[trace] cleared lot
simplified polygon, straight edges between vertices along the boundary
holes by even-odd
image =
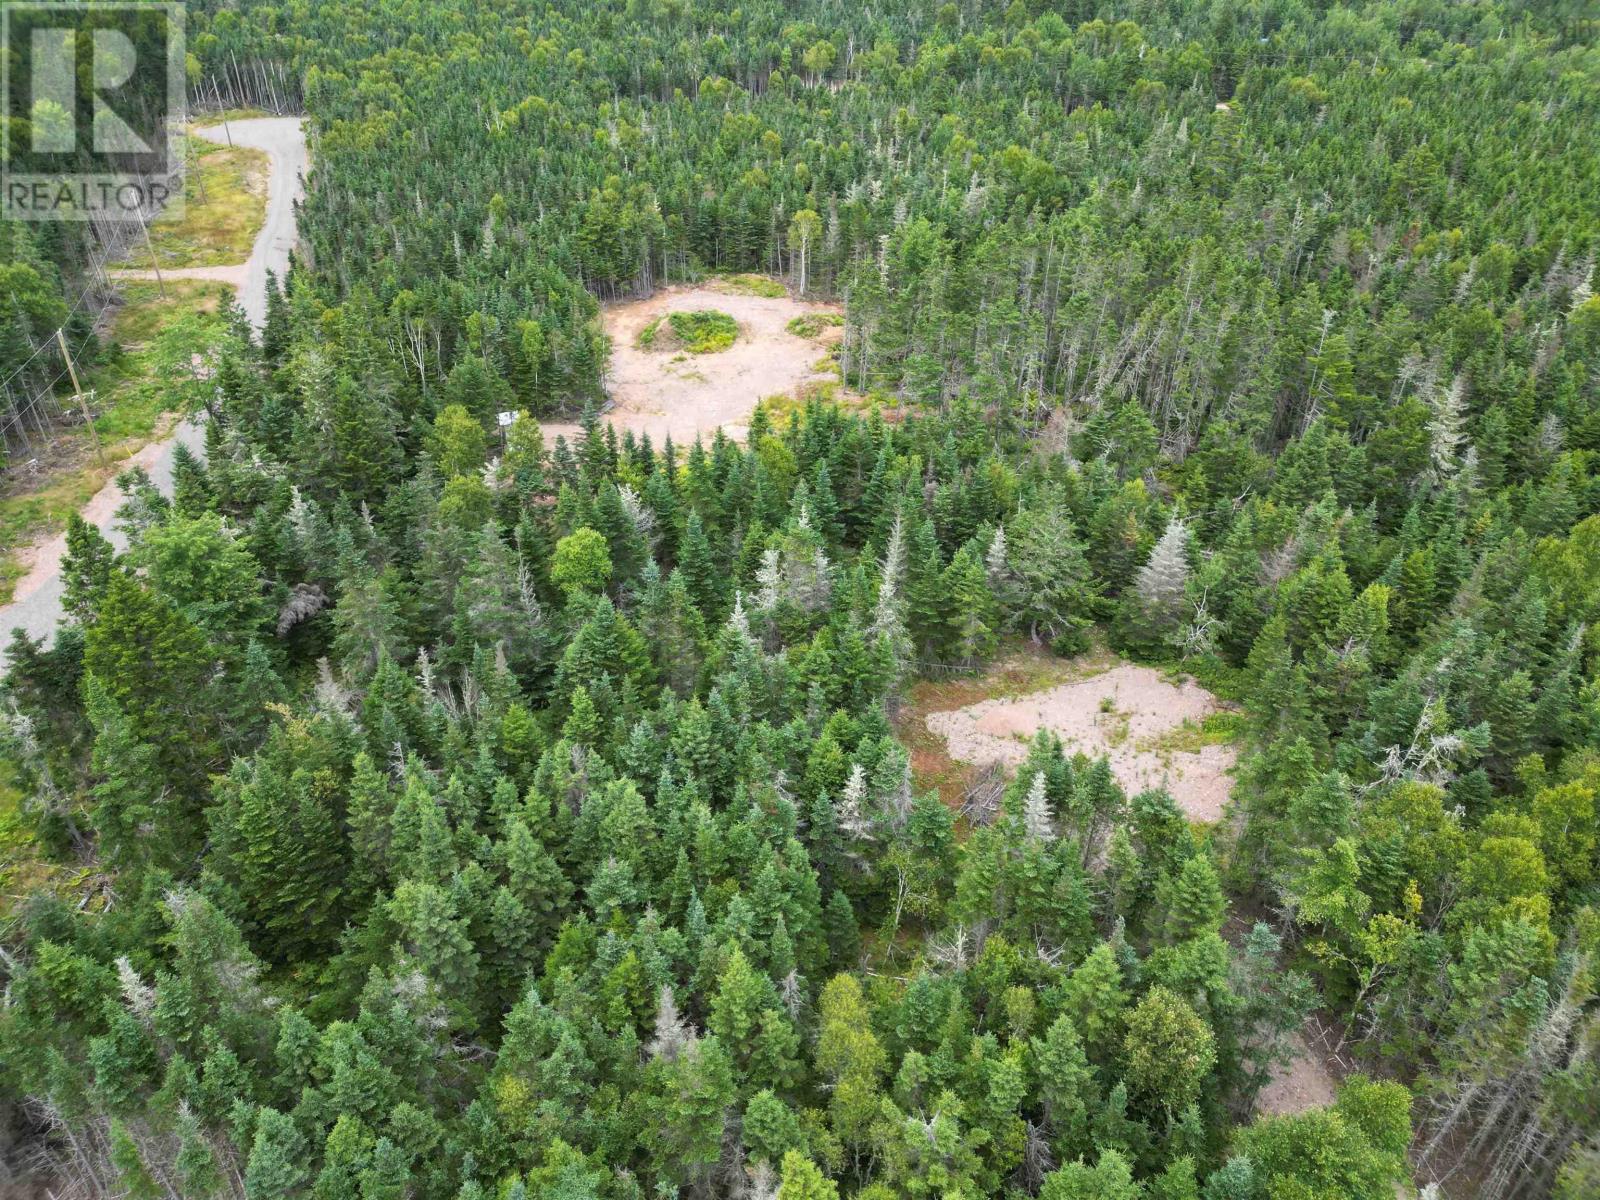
[[[838,329],[829,327],[821,338],[807,338],[790,331],[788,324],[799,316],[839,314],[839,305],[749,293],[749,289],[712,282],[702,285],[661,289],[647,299],[608,305],[602,319],[612,344],[608,385],[614,404],[602,418],[620,430],[647,433],[658,447],[669,434],[679,446],[721,427],[731,437],[743,439],[750,415],[759,401],[836,378],[815,368]],[[740,327],[731,347],[711,353],[687,353],[679,349],[638,345],[640,332],[669,313],[714,310],[730,315]],[[579,431],[575,422],[541,423],[548,439],[562,434],[570,439]]]

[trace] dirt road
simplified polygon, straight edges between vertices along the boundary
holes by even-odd
[[[265,151],[270,159],[266,216],[246,263],[233,266],[178,269],[163,272],[165,277],[217,280],[238,288],[238,299],[253,326],[259,330],[265,321],[267,271],[283,276],[296,238],[294,205],[303,195],[303,179],[308,163],[308,151],[300,119],[271,117],[241,120],[196,131],[212,142],[238,144]],[[3,647],[16,627],[35,637],[52,638],[61,610],[60,564],[66,548],[64,534],[44,540],[24,552],[30,562],[29,572],[17,583],[11,603],[0,608],[0,674],[7,666]],[[203,455],[203,421],[192,419],[179,424],[169,438],[146,445],[123,464],[125,468],[143,467],[162,492],[171,494],[173,454],[179,443]],[[84,518],[98,527],[120,550],[126,540],[113,526],[115,512],[122,502],[122,492],[113,481],[94,496],[81,512]],[[128,272],[124,277],[136,278],[143,272]]]

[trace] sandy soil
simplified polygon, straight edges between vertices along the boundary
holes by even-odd
[[[800,338],[786,330],[789,320],[808,313],[840,313],[841,305],[779,297],[760,297],[721,290],[714,284],[665,288],[646,299],[606,305],[601,318],[613,344],[607,382],[614,403],[603,418],[621,431],[647,432],[658,447],[669,434],[677,445],[686,446],[697,436],[722,428],[730,437],[742,438],[747,431],[747,421],[757,402],[769,396],[792,394],[803,385],[836,378],[812,370],[839,332],[833,328],[817,339]],[[668,312],[715,309],[729,314],[739,324],[739,336],[729,349],[711,354],[686,354],[676,350],[640,349],[636,340],[643,327]],[[542,423],[548,442],[560,433],[570,439],[579,431],[576,423]]]
[[[219,282],[233,287],[237,292],[243,289],[247,281],[248,264],[163,269],[158,275],[154,269],[114,269],[106,272],[107,276],[114,280],[152,281],[161,280],[193,280]]]
[[[1256,1109],[1260,1114],[1270,1116],[1290,1115],[1332,1104],[1336,1097],[1337,1084],[1321,1057],[1315,1053],[1302,1035],[1296,1034],[1290,1041],[1293,1057],[1289,1064],[1257,1094]]]
[[[1129,795],[1164,787],[1192,821],[1220,821],[1231,787],[1230,771],[1237,755],[1230,745],[1208,745],[1192,750],[1163,747],[1163,737],[1179,730],[1186,720],[1196,727],[1207,716],[1222,709],[1213,696],[1190,679],[1175,687],[1152,668],[1123,663],[1097,674],[1020,697],[987,699],[958,710],[930,713],[925,720],[930,731],[945,738],[951,758],[970,763],[1016,765],[1026,757],[1029,743],[1039,727],[1048,727],[1061,737],[1069,753],[1080,751],[1092,758],[1108,757],[1114,777]],[[1102,711],[1102,701],[1110,698],[1110,711]]]

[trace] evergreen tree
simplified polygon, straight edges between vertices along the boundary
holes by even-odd
[[[94,621],[114,568],[115,551],[98,530],[74,512],[69,514],[66,538],[66,553],[61,565],[62,610],[81,625],[89,625]]]
[[[1147,561],[1137,574],[1132,591],[1124,600],[1119,616],[1119,629],[1124,637],[1134,644],[1149,647],[1174,644],[1188,615],[1186,592],[1189,570],[1187,557],[1188,529],[1183,521],[1173,520],[1156,544]]]
[[[1160,986],[1152,988],[1128,1014],[1125,1047],[1129,1091],[1144,1097],[1165,1112],[1169,1121],[1198,1097],[1203,1081],[1217,1061],[1213,1033],[1184,1000]]]
[[[212,659],[201,631],[178,610],[125,573],[113,572],[108,580],[98,619],[85,635],[84,666],[128,718],[136,735],[156,745],[167,769],[194,770],[209,752],[205,734],[211,723],[204,706],[210,691],[206,684]]]
[[[307,1177],[304,1140],[289,1116],[270,1108],[263,1107],[257,1112],[254,1122],[254,1135],[243,1178],[244,1193],[248,1200],[281,1200],[294,1194]]]
[[[993,599],[980,561],[971,547],[965,547],[952,558],[941,579],[943,594],[948,597],[949,613],[941,642],[944,657],[962,667],[973,668],[993,654],[997,642],[996,631],[998,622]]]
[[[1200,936],[1220,932],[1226,911],[1226,902],[1217,874],[1207,855],[1197,854],[1186,861],[1177,875],[1166,877],[1158,887],[1158,901],[1165,912],[1163,938],[1171,945]]]

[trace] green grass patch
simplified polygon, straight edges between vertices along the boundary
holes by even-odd
[[[835,313],[809,313],[793,318],[787,323],[786,328],[793,335],[807,339],[813,339],[820,335],[825,329],[842,325],[844,317]]]
[[[187,142],[190,157],[185,184],[185,202],[181,215],[158,217],[149,228],[157,263],[164,268],[234,265],[247,259],[264,214],[269,158],[263,151],[241,146],[218,145],[192,135]],[[148,248],[135,248],[126,266],[134,270],[150,267]]]
[[[1175,664],[1150,664],[1163,667],[1169,678],[1175,681],[1185,674],[1191,676],[1204,688],[1220,699],[1241,705],[1252,694],[1254,685],[1247,668],[1231,666],[1212,654],[1204,654],[1185,659]]]
[[[24,565],[13,552],[0,561],[0,603],[8,603],[14,595],[16,586],[27,572]],[[0,537],[6,536],[1,531]]]
[[[281,115],[261,108],[246,107],[244,108],[234,108],[207,114],[198,114],[191,112],[194,127],[220,126],[224,120],[235,121],[272,117]]]
[[[712,284],[719,290],[733,294],[754,296],[768,298],[782,298],[788,294],[786,286],[780,281],[754,273],[744,273],[717,277]]]
[[[95,428],[106,451],[107,465],[100,464],[87,429],[81,426],[65,427],[53,440],[50,457],[39,476],[8,480],[12,490],[0,494],[0,545],[12,548],[0,561],[0,603],[10,602],[17,581],[26,573],[16,553],[34,541],[64,529],[69,514],[80,509],[121,470],[122,460],[171,426],[173,408],[188,409],[182,398],[197,388],[194,379],[177,377],[184,368],[182,346],[164,344],[161,334],[172,331],[172,341],[190,345],[218,320],[224,288],[215,282],[167,281],[165,298],[155,281],[123,284],[124,303],[111,322],[108,336],[120,349],[88,373],[85,383],[95,392]]]
[[[18,580],[26,573],[16,554],[37,538],[63,527],[69,514],[80,509],[113,474],[109,470],[103,474],[92,464],[87,467],[37,490],[0,499],[0,542],[15,548],[0,563],[0,603],[9,603]]]
[[[728,349],[738,337],[738,325],[730,314],[710,309],[685,312],[674,312],[654,320],[644,327],[637,336],[637,345],[644,349],[681,350],[693,354],[714,353]]]
[[[122,280],[117,284],[122,303],[111,320],[105,336],[126,351],[137,351],[152,340],[178,318],[191,313],[206,315],[217,313],[221,306],[221,297],[231,290],[224,284],[206,280],[175,279],[165,281],[165,288],[153,280]]]
[[[221,309],[230,289],[212,281],[167,281],[164,296],[156,283],[143,281],[124,283],[122,290],[124,303],[111,323],[110,334],[120,351],[90,377],[100,399],[95,426],[108,449],[124,442],[124,451],[149,439],[156,432],[164,414],[175,411],[185,414],[194,408],[202,387],[193,374],[192,355],[222,323]]]
[[[1173,753],[1197,753],[1206,746],[1231,744],[1243,739],[1246,725],[1245,714],[1232,711],[1220,711],[1209,714],[1199,723],[1187,720],[1180,725],[1140,744],[1139,749],[1163,755]]]

